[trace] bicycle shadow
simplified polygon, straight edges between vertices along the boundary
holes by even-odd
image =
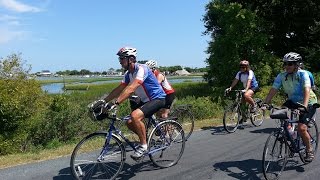
[[[303,164],[300,160],[298,156],[297,158],[298,155],[295,155],[297,156],[293,158],[289,158],[286,164],[286,167],[284,168],[284,172],[294,170],[297,172],[305,172],[305,170],[303,166],[304,166],[304,162]]]
[[[65,167],[67,168],[64,168],[60,170],[58,175],[53,177],[53,180],[69,180],[74,179],[71,173],[71,171],[70,167]]]
[[[224,126],[204,126],[206,127],[201,127],[202,130],[210,130],[212,135],[224,135],[229,133],[225,131],[223,127]]]
[[[125,164],[122,171],[119,175],[119,179],[129,179],[135,176],[140,172],[149,171],[153,171],[158,170],[163,168],[157,167],[152,163],[152,162],[148,160],[144,160],[143,162],[137,162],[137,163],[132,165],[132,164],[125,163]]]
[[[262,171],[261,166],[262,161],[260,160],[253,159],[249,159],[247,160],[239,161],[235,161],[223,162],[217,163],[213,165],[215,171],[220,171],[218,170],[225,172],[230,176],[237,179],[246,180],[258,180],[263,179]]]
[[[161,168],[154,166],[152,162],[148,160],[144,160],[143,162],[137,162],[137,163],[133,165],[126,163],[124,165],[122,171],[118,176],[116,179],[129,179],[135,176],[136,176],[137,173],[145,171],[152,171],[156,170],[161,169]],[[71,171],[70,167],[67,167],[60,170],[58,175],[53,177],[53,180],[70,180],[74,179],[71,173]],[[95,174],[94,172],[93,174]]]
[[[253,133],[257,133],[262,134],[260,133],[266,134],[270,134],[278,128],[265,128],[263,129],[256,129],[249,132]]]
[[[233,133],[228,133],[224,128],[223,126],[207,126],[200,128],[203,130],[210,130],[212,135],[222,135],[231,134]],[[246,123],[239,125],[238,129],[235,131],[240,131],[246,129],[254,128],[256,126],[253,126],[253,125],[246,122]]]

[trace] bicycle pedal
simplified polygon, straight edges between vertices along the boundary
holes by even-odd
[[[289,158],[293,158],[295,153],[294,152],[290,152],[289,157]]]

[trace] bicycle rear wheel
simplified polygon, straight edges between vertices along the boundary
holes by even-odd
[[[194,116],[190,110],[191,109],[183,108],[179,108],[179,105],[177,108],[173,110],[170,114],[171,117],[177,117],[177,121],[179,122],[183,129],[185,134],[185,139],[187,140],[191,135],[193,131],[194,127]]]
[[[286,165],[288,156],[288,147],[286,143],[285,144],[285,139],[280,131],[275,131],[270,134],[270,135],[267,140],[264,147],[263,154],[262,166],[264,177],[268,180],[274,180],[279,179],[280,176]]]
[[[319,137],[318,128],[316,122],[314,120],[310,120],[307,125],[308,128],[307,131],[310,137],[310,142],[313,149],[314,154],[315,156],[318,148],[318,143]],[[309,163],[305,161],[306,154],[305,149],[306,148],[300,147],[299,155],[301,160],[304,164],[305,164]],[[302,143],[301,144],[300,146],[304,146],[304,144]],[[300,139],[301,143],[302,141],[302,140],[301,136]]]
[[[167,120],[158,124],[152,131],[149,137],[148,142],[148,146],[149,156],[151,160],[156,166],[165,168],[170,167],[178,163],[184,151],[185,145],[185,139],[184,132],[180,124],[173,120]],[[162,133],[159,133],[159,129],[160,131]]]
[[[239,122],[241,117],[239,113],[239,105],[235,104],[230,104],[232,105],[227,106],[224,111],[223,122],[224,128],[227,132],[232,133],[236,131],[239,125]]]
[[[90,179],[114,179],[118,176],[122,169],[124,164],[125,158],[125,150],[120,140],[116,136],[112,135],[109,143],[106,143],[106,141],[108,134],[107,132],[98,132],[89,135],[80,141],[73,151],[71,158],[70,165],[72,174],[74,178],[79,180]],[[107,147],[104,146],[107,144]]]

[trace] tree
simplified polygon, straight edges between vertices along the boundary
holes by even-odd
[[[92,74],[91,71],[85,69],[81,69],[79,73],[81,75],[88,75]]]
[[[265,50],[268,43],[268,38],[264,28],[263,27],[264,21],[258,17],[256,13],[250,10],[246,9],[239,3],[227,3],[223,0],[217,0],[209,3],[206,7],[206,13],[203,19],[206,29],[204,34],[211,35],[212,40],[209,42],[209,46],[207,50],[209,57],[206,62],[209,66],[209,70],[205,76],[205,78],[211,85],[215,85],[217,87],[225,87],[229,86],[239,68],[239,62],[244,59],[249,60],[253,69],[259,69],[259,71],[255,71],[256,76],[262,85],[270,83],[270,76],[275,76],[281,65],[279,67],[279,60],[269,52]],[[263,77],[269,77],[267,79]]]
[[[241,0],[229,0],[225,2],[237,2],[243,5],[243,7],[249,9],[254,12],[257,12],[257,15],[265,21],[264,27],[268,36],[269,42],[267,47],[269,51],[274,53],[276,56],[281,57],[285,54],[292,51],[300,53],[303,57],[306,66],[312,71],[317,73],[320,69],[320,15],[319,11],[320,7],[320,0],[309,0],[283,1],[279,0],[267,1],[255,0],[251,1]]]

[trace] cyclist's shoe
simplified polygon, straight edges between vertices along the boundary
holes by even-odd
[[[307,162],[312,162],[315,157],[313,152],[311,150],[310,152],[306,151],[306,155],[305,160]]]
[[[147,149],[145,149],[141,146],[139,146],[134,153],[134,154],[131,155],[131,158],[136,161],[140,160],[144,155],[145,154],[147,153]]]

